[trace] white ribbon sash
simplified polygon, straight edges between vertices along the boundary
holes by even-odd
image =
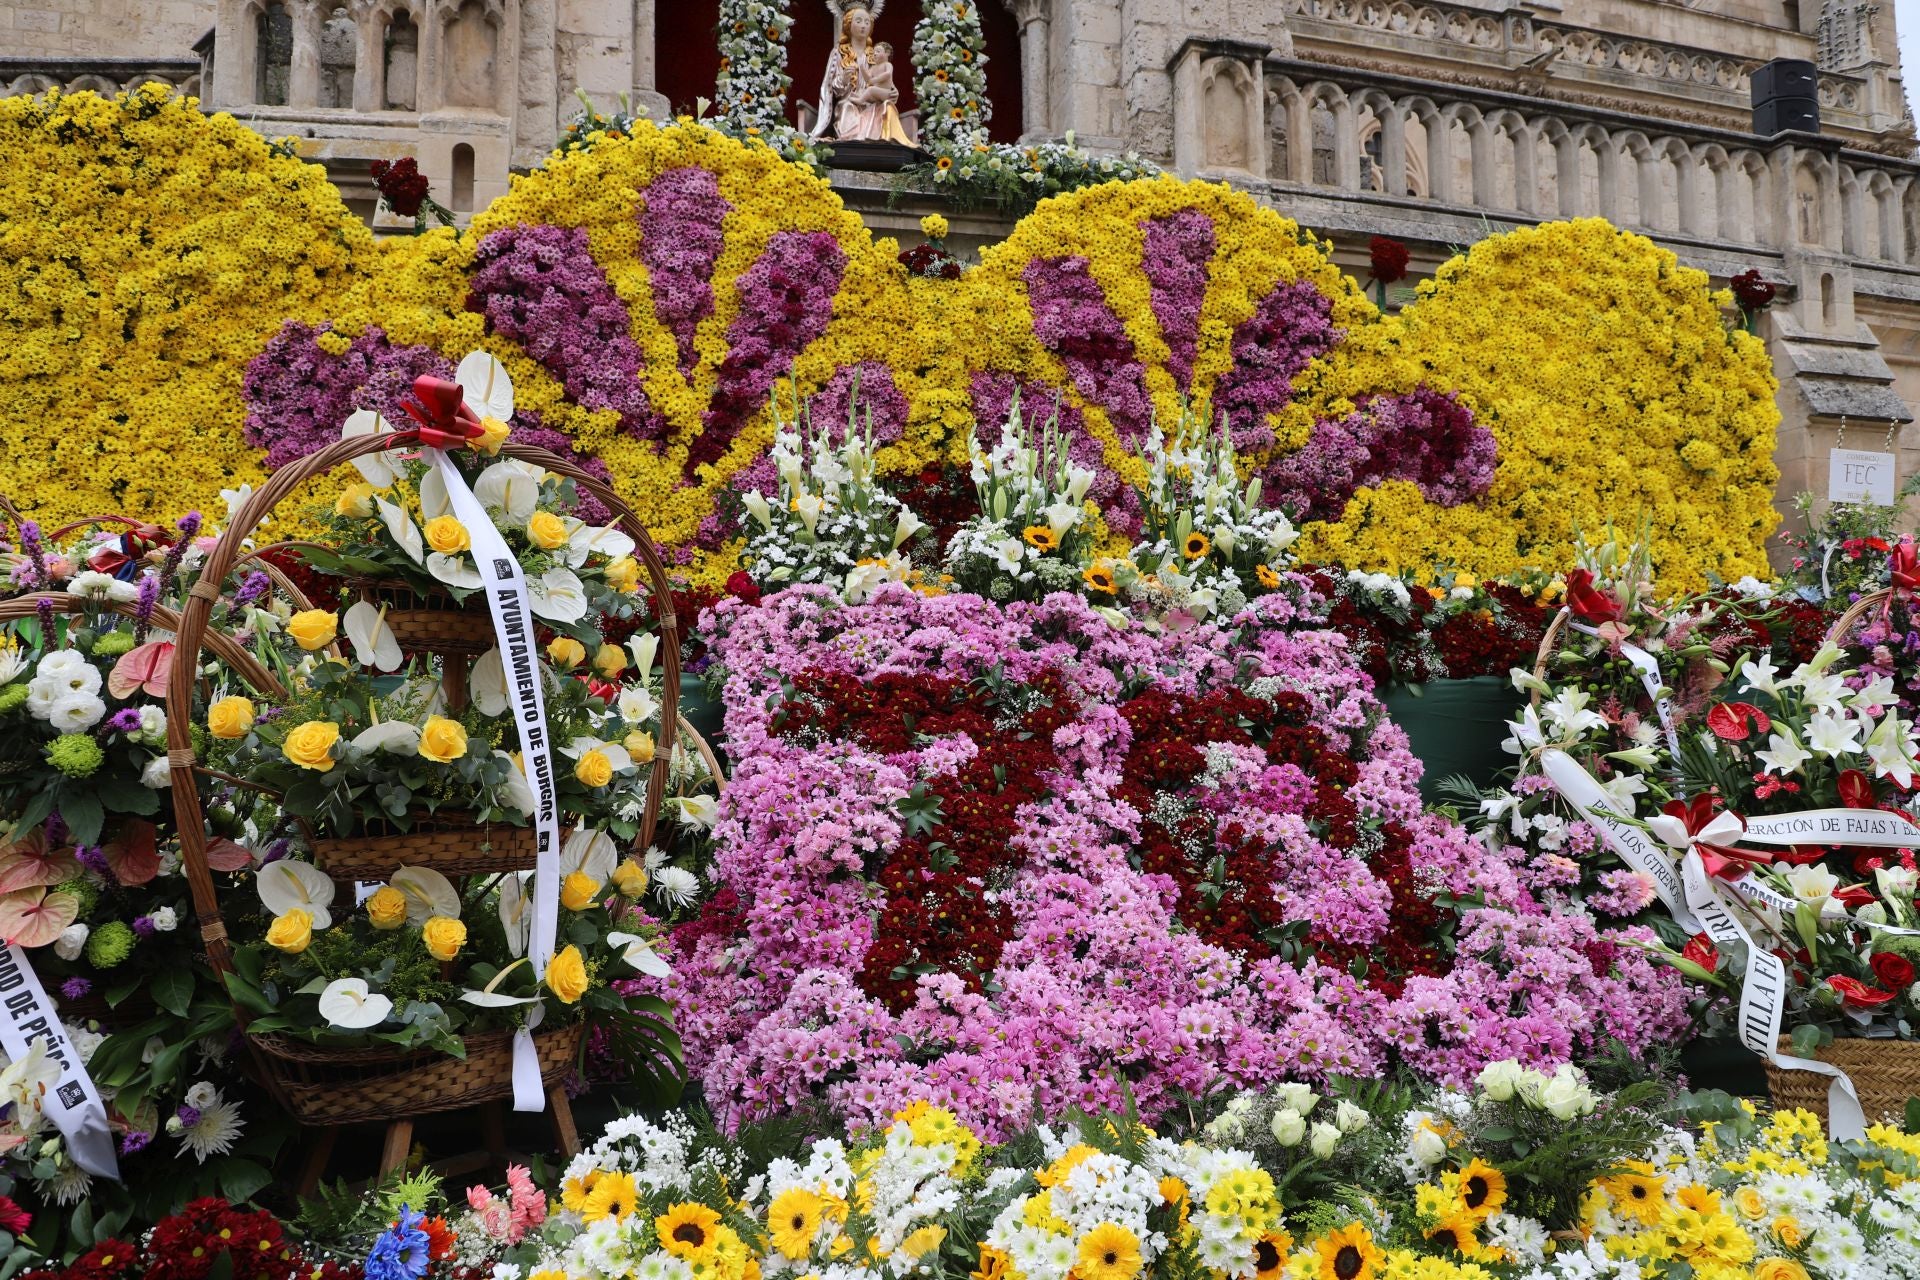
[[[0,1045],[11,1061],[18,1062],[27,1056],[35,1041],[44,1041],[46,1058],[61,1070],[40,1101],[44,1113],[62,1134],[68,1154],[80,1168],[93,1175],[119,1181],[115,1144],[104,1103],[23,948],[8,943],[0,954]]]
[[[556,943],[559,884],[560,833],[557,788],[541,683],[533,620],[523,576],[517,560],[461,473],[444,451],[429,448],[423,453],[443,479],[453,513],[468,530],[474,561],[482,579],[505,672],[507,689],[522,751],[526,777],[533,794],[536,859],[529,954],[536,978],[543,978]],[[525,1026],[515,1033],[513,1048],[514,1107],[519,1111],[542,1111],[547,1104],[531,1030],[539,1025],[545,1008],[535,1003]]]
[[[1603,842],[1631,868],[1649,877],[1662,903],[1680,926],[1693,934],[1701,931],[1688,904],[1677,862],[1642,828],[1617,816],[1612,800],[1590,774],[1566,752],[1549,748],[1540,755],[1543,771],[1559,793],[1595,828]]]
[[[1678,736],[1669,699],[1662,694],[1664,683],[1658,662],[1648,651],[1632,643],[1622,642],[1618,645],[1620,653],[1636,670],[1659,719],[1671,754],[1677,758],[1679,754]],[[1589,636],[1598,637],[1600,633],[1595,627],[1572,621],[1571,628]]]

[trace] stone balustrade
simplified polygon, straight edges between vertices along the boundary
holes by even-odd
[[[35,57],[31,58],[0,58],[0,96],[44,93],[57,90],[66,94],[88,90],[111,96],[153,81],[163,83],[185,94],[198,95],[202,91],[203,65],[198,58],[137,59],[88,57],[84,58]]]

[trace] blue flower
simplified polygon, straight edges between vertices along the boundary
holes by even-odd
[[[425,1215],[403,1204],[399,1220],[392,1227],[377,1238],[364,1265],[365,1280],[420,1280],[428,1270],[430,1245],[427,1235],[420,1225]]]

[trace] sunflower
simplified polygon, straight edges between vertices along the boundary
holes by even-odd
[[[1198,560],[1208,555],[1211,549],[1211,541],[1203,534],[1195,530],[1186,536],[1183,545],[1183,552],[1188,560]]]
[[[1633,1161],[1625,1163],[1623,1172],[1599,1180],[1600,1185],[1607,1193],[1615,1210],[1644,1226],[1654,1226],[1660,1222],[1666,1210],[1665,1179],[1654,1175],[1652,1164],[1641,1161]]]
[[[1280,588],[1281,578],[1269,565],[1261,564],[1255,567],[1256,578],[1262,587],[1271,590]]]
[[[940,156],[936,162],[937,168],[943,171],[950,170],[954,160],[949,156]]]
[[[1375,1280],[1384,1264],[1384,1256],[1365,1227],[1357,1220],[1323,1236],[1313,1243],[1318,1263],[1314,1280]]]
[[[1142,1270],[1143,1262],[1137,1237],[1124,1227],[1104,1221],[1082,1237],[1078,1247],[1078,1263],[1074,1270],[1080,1280],[1130,1280]]]
[[[629,1173],[608,1173],[601,1177],[587,1196],[581,1212],[584,1220],[589,1223],[610,1217],[617,1221],[636,1213],[639,1197],[635,1178]]]
[[[715,1211],[703,1204],[684,1202],[672,1206],[666,1213],[655,1218],[655,1229],[662,1248],[685,1260],[710,1260],[716,1245],[720,1216]]]
[[[768,1210],[768,1229],[773,1246],[790,1261],[799,1261],[809,1254],[822,1222],[824,1206],[818,1195],[803,1188],[791,1188],[775,1198]]]
[[[1116,593],[1117,589],[1115,578],[1110,568],[1101,565],[1089,566],[1083,573],[1083,578],[1089,589],[1095,592],[1111,595]]]
[[[1443,1218],[1435,1225],[1423,1231],[1426,1238],[1436,1245],[1450,1250],[1470,1260],[1477,1259],[1481,1253],[1481,1247],[1475,1233],[1479,1222],[1471,1213],[1458,1212]]]
[[[1475,1158],[1460,1170],[1454,1181],[1454,1189],[1460,1208],[1477,1220],[1483,1221],[1500,1211],[1507,1199],[1507,1183],[1501,1169]]]
[[[1022,536],[1030,545],[1044,552],[1056,551],[1059,546],[1059,538],[1054,533],[1049,525],[1038,524],[1026,527]]]
[[[1256,1280],[1279,1280],[1285,1271],[1289,1252],[1293,1244],[1293,1239],[1287,1232],[1277,1230],[1268,1232],[1255,1243]]]

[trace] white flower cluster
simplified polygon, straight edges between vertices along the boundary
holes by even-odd
[[[1089,1150],[1054,1184],[1037,1193],[1016,1196],[997,1215],[985,1241],[1008,1256],[1015,1270],[1028,1280],[1064,1280],[1080,1260],[1082,1250],[1097,1251],[1109,1237],[1150,1265],[1168,1245],[1164,1234],[1149,1230],[1148,1211],[1160,1202],[1159,1171],[1150,1164],[1133,1163],[1121,1157]]]
[[[1596,1100],[1584,1072],[1569,1063],[1561,1064],[1551,1076],[1521,1065],[1517,1060],[1508,1059],[1488,1064],[1475,1080],[1482,1097],[1492,1102],[1505,1102],[1515,1098],[1535,1109],[1545,1111],[1564,1122],[1590,1114],[1595,1110]]]
[[[1167,572],[1169,566],[1179,566],[1189,578],[1217,577],[1261,565],[1274,572],[1286,566],[1285,554],[1299,534],[1283,510],[1261,506],[1261,479],[1240,480],[1225,415],[1215,424],[1189,410],[1168,439],[1156,420],[1149,433],[1142,459],[1148,464],[1145,529],[1130,558],[1144,572]]]
[[[987,142],[987,126],[992,114],[987,92],[985,43],[976,0],[932,0],[922,6],[922,17],[915,30],[910,57],[916,72],[915,92],[920,114],[920,144],[933,153],[972,154],[976,146]]]
[[[925,526],[918,517],[877,484],[870,418],[864,433],[851,421],[838,447],[825,427],[815,430],[802,415],[797,426],[783,423],[777,432],[771,456],[779,475],[778,501],[772,503],[754,490],[740,496],[755,529],[742,551],[742,562],[758,584],[770,590],[807,582],[831,586],[850,604],[863,603],[882,583],[908,580],[913,565],[901,548]]]
[[[76,650],[59,649],[42,657],[29,684],[26,706],[31,715],[63,733],[80,732],[91,728],[106,715],[106,704],[99,695],[103,682],[100,672]]]
[[[982,446],[977,433],[970,442],[971,472],[982,514],[957,531],[946,550],[947,567],[962,588],[998,599],[1031,599],[1079,585],[1087,513],[1084,500],[1095,478],[1093,471],[1073,464],[1055,415],[1036,433],[1016,396],[999,442],[989,451]]]
[[[793,21],[783,0],[721,0],[717,33],[721,61],[715,87],[715,115],[703,121],[720,132],[744,141],[758,140],[770,146],[788,160],[815,166],[819,157],[812,141],[786,119],[785,106],[791,79],[785,72],[788,58],[787,44]]]

